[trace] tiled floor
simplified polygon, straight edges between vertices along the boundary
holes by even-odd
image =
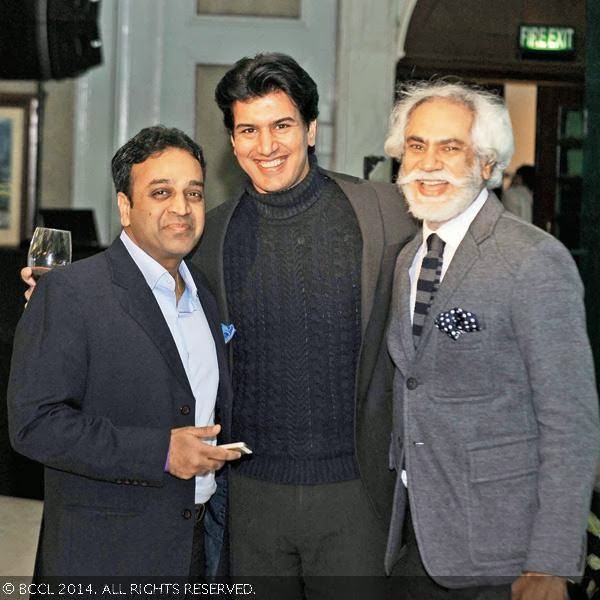
[[[42,514],[43,502],[29,499],[0,496],[0,577],[15,576],[32,576],[36,551]]]

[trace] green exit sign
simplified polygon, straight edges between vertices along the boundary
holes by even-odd
[[[575,30],[571,27],[547,26],[521,25],[519,31],[519,47],[523,58],[537,58],[558,59],[562,60],[574,57],[575,43]]]

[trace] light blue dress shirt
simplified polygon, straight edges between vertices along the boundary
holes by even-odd
[[[214,424],[215,405],[219,380],[219,374],[215,343],[208,323],[197,294],[197,289],[185,262],[181,262],[179,272],[185,284],[185,290],[178,303],[175,294],[176,282],[167,270],[131,240],[124,230],[119,237],[142,273],[159,305],[176,345],[195,398],[195,425],[200,427]],[[205,503],[217,489],[213,472],[195,478],[195,503]],[[217,440],[212,440],[213,445]]]

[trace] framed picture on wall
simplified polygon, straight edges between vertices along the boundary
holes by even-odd
[[[37,153],[37,96],[22,94],[0,94],[0,246],[17,246],[24,240],[31,236],[33,225],[35,205]]]

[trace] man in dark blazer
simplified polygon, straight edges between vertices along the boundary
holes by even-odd
[[[224,341],[216,304],[197,273],[182,261],[198,241],[204,227],[204,160],[201,148],[181,131],[158,126],[144,129],[117,151],[112,163],[123,233],[105,252],[42,276],[17,327],[8,394],[10,436],[14,449],[45,465],[44,513],[36,573],[39,577],[77,575],[119,576],[202,576],[215,573],[222,536],[222,506],[211,506],[211,498],[221,498],[214,475],[226,461],[239,458],[239,453],[215,446],[216,438],[230,440],[231,389],[227,371]],[[204,568],[205,543],[208,571]]]
[[[394,384],[394,434],[389,456],[398,476],[385,566],[390,573],[396,564],[403,585],[410,582],[409,598],[506,598],[517,600],[564,600],[567,578],[580,575],[585,559],[585,529],[599,445],[598,410],[593,364],[585,323],[582,285],[570,253],[553,237],[507,212],[489,189],[498,186],[513,151],[512,129],[504,102],[490,93],[441,81],[407,87],[395,109],[385,151],[402,161],[399,181],[413,215],[423,220],[423,229],[398,257],[388,337],[389,349],[396,368]]]
[[[316,575],[384,575],[383,562],[393,488],[387,460],[391,420],[391,365],[383,339],[395,257],[404,243],[414,235],[415,227],[393,185],[372,183],[322,170],[314,157],[319,97],[314,81],[291,57],[279,54],[266,54],[238,61],[217,86],[216,99],[222,111],[235,156],[249,180],[240,196],[214,209],[207,217],[207,229],[192,262],[208,277],[223,319],[237,328],[230,350],[234,392],[233,433],[252,447],[254,454],[232,469],[230,481],[232,554],[233,573],[237,575],[287,575],[286,598],[310,598],[317,589],[324,599],[344,596],[331,580],[310,577]]]

